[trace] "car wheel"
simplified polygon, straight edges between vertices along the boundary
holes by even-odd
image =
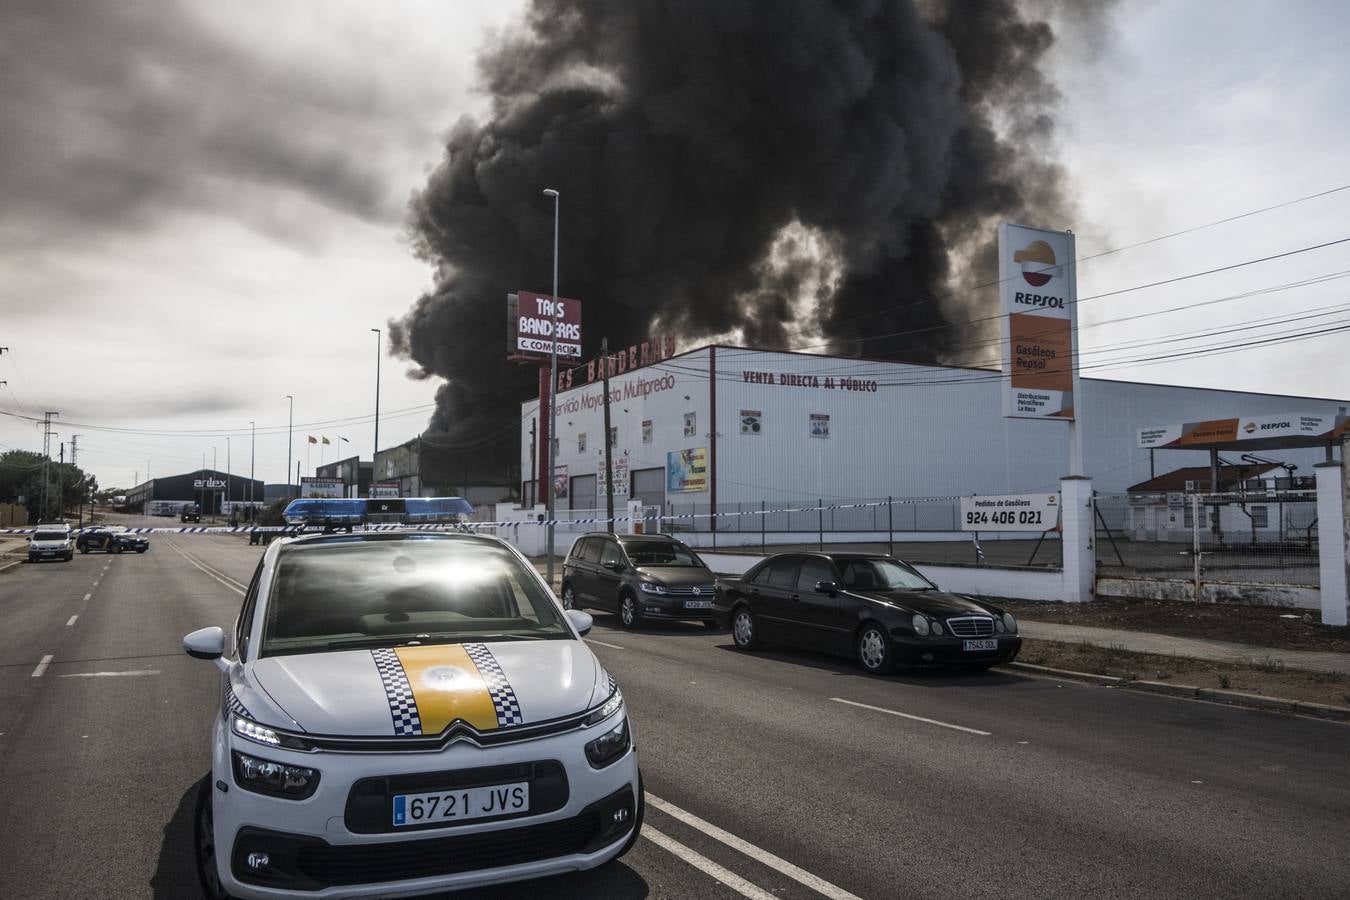
[[[742,605],[734,609],[731,629],[734,643],[737,648],[743,650],[753,650],[758,648],[760,644],[757,631],[757,624],[753,615],[748,606]]]
[[[65,555],[64,560],[68,562],[73,560],[74,552],[70,551]]]
[[[575,594],[573,587],[570,583],[564,583],[562,591],[562,602],[564,609],[576,609]]]
[[[89,548],[87,545],[81,544],[78,551],[82,554],[86,554],[89,552]]]
[[[865,624],[859,632],[855,646],[858,663],[867,673],[875,675],[887,675],[894,671],[894,661],[890,639],[886,630],[873,621]]]
[[[620,599],[619,615],[621,623],[627,629],[634,630],[641,626],[641,615],[635,596],[626,593]]]
[[[148,549],[148,547],[138,547],[140,548],[136,548],[136,552],[139,553],[145,553]]]
[[[194,843],[199,881],[203,894],[210,900],[228,900],[229,896],[220,881],[217,865],[213,813],[213,787],[209,773],[202,781],[198,794],[195,814]]]

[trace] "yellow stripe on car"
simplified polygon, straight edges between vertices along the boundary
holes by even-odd
[[[400,646],[395,651],[409,682],[420,719],[422,734],[437,734],[457,719],[461,719],[481,731],[497,729],[499,721],[487,684],[473,661],[462,645]]]

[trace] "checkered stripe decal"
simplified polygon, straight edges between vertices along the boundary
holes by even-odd
[[[230,714],[242,716],[250,719],[254,718],[234,693],[228,676],[222,676],[222,715]]]
[[[486,685],[496,713],[499,727],[509,727],[524,724],[524,718],[517,698],[501,667],[486,645],[479,643],[463,644],[465,650],[476,666]]]
[[[421,723],[412,689],[401,662],[393,649],[373,649],[371,653],[382,680],[391,712],[394,734],[402,736],[417,736],[422,734]]]

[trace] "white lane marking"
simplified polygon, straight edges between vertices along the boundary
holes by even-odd
[[[53,655],[49,654],[43,656],[39,663],[32,673],[30,677],[41,677],[46,671],[53,659]]]
[[[681,843],[644,823],[641,835],[679,858],[690,865],[702,871],[724,885],[753,900],[775,900],[774,896]]]
[[[944,722],[871,705],[834,697],[832,701],[887,714],[967,733],[983,736],[991,736],[990,732]]]
[[[79,614],[77,614],[70,617],[66,624],[67,627],[73,626],[79,618]]]
[[[625,650],[623,647],[591,638],[584,638],[587,642],[607,647],[618,650]]]
[[[241,595],[245,594],[244,586],[234,583],[222,574],[218,574],[196,560],[169,541],[163,542],[196,568],[231,590]]]
[[[92,595],[92,593],[86,593],[83,598],[83,601],[87,602],[91,599]]]
[[[95,672],[62,674],[57,676],[62,678],[77,677],[109,677],[132,676],[148,676],[160,674],[160,670],[130,670],[126,671],[107,671]]]
[[[764,865],[833,900],[861,900],[857,896],[817,876],[702,819],[697,816],[647,792],[645,798],[648,804],[696,829]],[[651,828],[644,823],[642,834],[646,837]]]

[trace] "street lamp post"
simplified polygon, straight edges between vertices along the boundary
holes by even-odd
[[[374,443],[372,458],[372,473],[374,469],[375,456],[378,452],[379,409],[380,405],[380,372],[382,331],[378,328],[369,329],[377,335],[375,402]]]
[[[288,452],[286,474],[286,478],[288,483],[286,493],[287,499],[291,498],[289,480],[292,455],[293,419],[293,395],[284,395],[290,401],[288,415]]]
[[[553,197],[555,214],[553,252],[553,274],[552,297],[555,308],[550,355],[549,410],[549,427],[547,505],[547,577],[550,588],[553,588],[555,535],[555,502],[554,491],[557,440],[556,435],[557,344],[557,324],[556,305],[558,301],[558,250],[560,194],[556,189],[548,188],[543,191],[544,196]]]
[[[210,490],[213,522],[216,514],[215,489],[211,482],[214,481],[214,476],[218,471],[218,448],[213,445],[212,452],[212,466],[210,475],[208,475],[208,486]]]
[[[250,521],[253,520],[254,507],[253,506],[254,501],[255,461],[256,425],[254,420],[250,420],[251,430],[250,459],[250,476],[248,496],[249,498],[249,509]]]
[[[231,441],[230,436],[226,435],[227,447],[227,475],[225,483],[224,503],[231,503],[230,494],[231,468]]]

